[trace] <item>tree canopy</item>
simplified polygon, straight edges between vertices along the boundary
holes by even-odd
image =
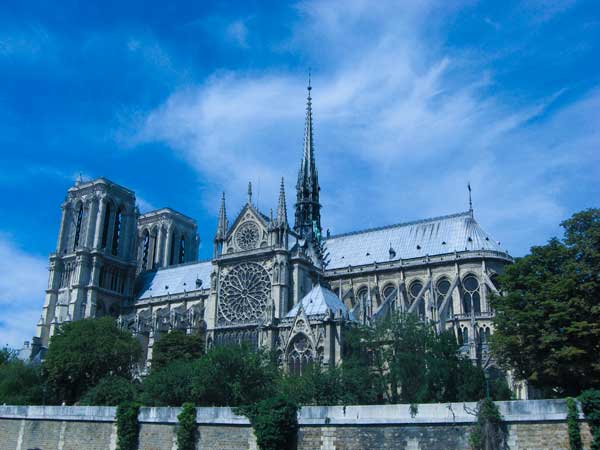
[[[567,395],[576,396],[581,390],[600,386],[600,269],[600,209],[589,209],[575,214],[560,225],[564,228],[564,239],[551,239],[546,245],[533,247],[530,254],[515,261],[499,278],[504,295],[492,297],[491,302],[496,312],[494,320],[495,332],[491,339],[493,352],[501,363],[514,369],[517,377],[527,380],[546,395],[560,396]]]
[[[187,334],[179,330],[174,330],[161,336],[160,339],[153,345],[152,370],[157,370],[176,360],[196,360],[203,354],[204,342],[202,336],[197,334]]]
[[[69,404],[75,402],[87,391],[98,384],[101,379],[108,375],[112,375],[130,379],[132,375],[132,370],[140,357],[141,351],[139,343],[129,332],[119,329],[112,318],[106,317],[98,319],[87,319],[65,323],[60,327],[52,338],[43,364],[43,370],[47,377],[49,384],[53,387],[59,398]]]

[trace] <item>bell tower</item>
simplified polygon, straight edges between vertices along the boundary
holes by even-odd
[[[118,317],[123,301],[133,296],[133,285],[136,269],[135,251],[137,212],[135,205],[135,193],[104,178],[86,182],[78,181],[68,191],[65,200],[61,206],[62,214],[56,249],[49,257],[49,277],[42,314],[37,326],[35,346],[47,347],[50,337],[60,323],[91,317],[109,315]]]

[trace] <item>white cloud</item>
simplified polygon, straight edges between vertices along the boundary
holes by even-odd
[[[226,33],[227,37],[233,41],[238,45],[243,48],[248,48],[248,29],[245,21],[241,20],[236,20],[228,25],[226,28]]]
[[[0,280],[0,346],[8,345],[14,348],[20,348],[25,340],[30,340],[35,331],[35,326],[40,316],[44,298],[44,292],[47,286],[48,273],[47,268],[47,261],[43,258],[29,254],[18,248],[12,243],[9,235],[0,233],[0,272],[2,276]]]
[[[336,232],[465,210],[467,206],[466,183],[472,181],[477,216],[489,231],[519,255],[532,244],[541,243],[557,231],[557,224],[569,210],[561,196],[577,169],[584,165],[597,176],[597,158],[592,150],[600,145],[599,133],[586,124],[597,123],[599,92],[594,92],[567,108],[547,112],[563,91],[547,93],[547,97],[515,107],[494,84],[493,75],[482,61],[445,51],[429,20],[433,14],[453,14],[439,2],[304,2],[299,6],[303,19],[280,47],[301,54],[305,60],[320,62],[313,84],[316,149],[321,178],[324,223]],[[204,200],[215,212],[219,190],[227,190],[231,212],[243,201],[247,179],[261,180],[261,184],[269,193],[264,204],[274,205],[279,175],[285,175],[290,190],[301,155],[305,80],[296,73],[272,71],[261,74],[217,71],[201,84],[178,90],[162,105],[149,112],[130,138],[132,144],[162,140],[189,162],[214,188]]]

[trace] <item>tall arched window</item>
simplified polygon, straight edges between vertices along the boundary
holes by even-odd
[[[175,230],[171,230],[171,245],[169,251],[169,265],[173,265],[175,262],[176,236]]]
[[[313,351],[312,346],[307,336],[303,334],[298,334],[293,340],[289,347],[288,354],[288,368],[290,374],[299,376],[305,371],[307,367],[313,363]]]
[[[158,258],[159,258],[158,251],[158,242],[159,232],[157,228],[154,228],[154,229],[152,233],[153,244],[152,259],[153,257],[152,265],[152,269],[153,269],[157,268],[159,263]]]
[[[148,266],[149,247],[150,245],[150,238],[148,230],[145,230],[143,234],[143,240],[142,261],[142,270],[146,270]]]
[[[106,208],[104,219],[103,228],[102,241],[102,245],[101,243],[102,248],[106,248],[108,240],[108,235],[109,225],[111,213],[111,207],[110,203],[107,203]]]
[[[397,301],[398,295],[397,290],[395,286],[391,284],[388,285],[383,288],[383,301],[384,303],[388,301],[389,301],[391,305],[395,305]]]
[[[83,206],[84,205],[80,204],[78,213],[77,217],[75,235],[73,247],[73,250],[76,250],[79,245],[81,230],[83,215]]]
[[[469,273],[463,280],[463,308],[465,314],[469,314],[473,311],[476,315],[481,312],[480,293],[480,287],[479,282],[475,276]]]
[[[411,306],[419,295],[419,294],[423,288],[423,284],[420,280],[416,280],[411,283],[409,287],[409,292],[410,300]],[[423,296],[422,296],[419,302],[418,309],[418,314],[421,320],[425,320],[425,304]]]
[[[186,242],[185,237],[182,233],[182,235],[179,241],[179,250],[178,263],[180,264],[185,262],[185,250]]]
[[[118,254],[119,247],[119,243],[121,231],[122,213],[121,209],[119,208],[116,213],[113,232],[112,245],[111,253],[114,255]]]

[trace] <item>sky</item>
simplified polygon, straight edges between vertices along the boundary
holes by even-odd
[[[479,223],[514,256],[526,255],[530,247],[562,234],[559,223],[578,210],[598,206],[600,171],[600,4],[594,0],[454,1],[438,0],[374,1],[360,0],[316,1],[85,1],[4,0],[0,13],[0,344],[18,348],[34,334],[47,283],[47,256],[55,249],[62,200],[76,178],[106,177],[135,191],[141,212],[167,205],[198,220],[202,258],[210,257],[221,191],[225,191],[230,222],[243,205],[248,181],[254,184],[254,199],[265,213],[276,206],[280,176],[285,177],[289,214],[292,209],[296,174],[301,159],[308,69],[312,70],[315,147],[321,187],[323,223],[333,234],[468,210],[467,182],[471,183],[475,216]]]

